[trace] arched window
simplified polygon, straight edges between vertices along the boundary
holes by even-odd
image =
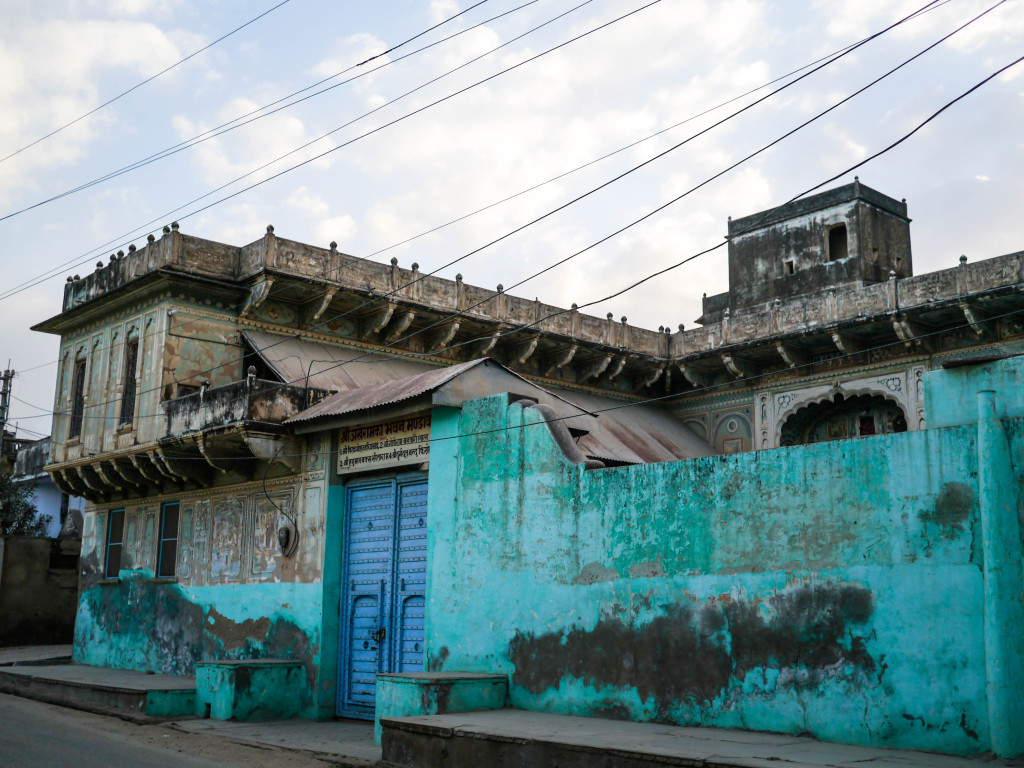
[[[780,446],[788,446],[907,431],[906,416],[898,404],[880,395],[860,395],[848,397],[839,392],[831,399],[801,408],[786,420],[781,429]]]
[[[122,395],[119,424],[122,428],[133,423],[136,397],[136,381],[138,362],[138,329],[133,329],[129,333],[125,344]]]
[[[83,347],[75,358],[71,385],[72,391],[72,403],[68,436],[69,440],[81,437],[84,415],[84,405],[87,359],[86,353]]]

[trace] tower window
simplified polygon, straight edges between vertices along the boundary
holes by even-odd
[[[72,383],[72,404],[69,429],[69,439],[77,438],[81,436],[84,414],[86,359],[77,359],[73,370]]]
[[[133,424],[134,416],[136,389],[136,377],[138,353],[138,339],[132,339],[125,345],[125,362],[120,419],[120,426]]]
[[[793,260],[788,260],[784,262],[784,275],[790,275],[794,274],[795,268],[795,264]]]
[[[847,258],[848,254],[848,247],[847,228],[845,224],[839,224],[828,230],[828,258],[833,261]]]

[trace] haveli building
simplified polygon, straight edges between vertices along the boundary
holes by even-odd
[[[186,236],[175,226],[66,286],[62,312],[35,328],[62,336],[49,474],[64,492],[87,498],[75,660],[92,664],[190,674],[225,659],[274,658],[296,665],[279,678],[279,714],[373,716],[377,674],[432,668],[509,674],[512,705],[570,711],[616,711],[637,719],[735,724],[723,711],[746,705],[729,677],[665,689],[667,658],[653,647],[651,678],[607,680],[558,655],[567,640],[589,648],[586,631],[516,619],[519,602],[534,602],[530,612],[586,613],[592,627],[644,648],[644,629],[665,620],[623,605],[618,587],[659,593],[700,572],[744,591],[749,618],[781,609],[771,590],[811,602],[814,611],[862,625],[881,607],[863,574],[835,569],[875,558],[833,507],[781,489],[787,472],[818,455],[832,477],[844,471],[832,441],[868,436],[858,468],[868,468],[874,448],[930,440],[930,418],[926,378],[947,363],[1019,354],[1024,346],[1024,252],[913,276],[907,206],[856,182],[787,206],[729,222],[729,293],[705,298],[697,328],[653,331],[473,286],[340,253],[267,235],[240,248]],[[811,679],[820,723],[743,715],[744,726],[821,733],[828,738],[969,752],[1000,744],[971,692],[960,710],[927,712],[928,732],[963,715],[983,738],[926,736],[894,713],[893,696],[877,694],[877,716],[892,727],[829,729],[835,687],[860,685],[869,665],[859,656],[848,679],[827,672],[849,640],[823,637],[811,627],[806,638],[775,638],[783,649],[753,665]],[[779,464],[761,494],[741,493],[748,507],[770,497],[762,517],[729,534],[728,499],[701,496],[698,474],[734,488],[762,462]],[[918,494],[952,528],[973,530],[985,494],[962,466],[953,490],[929,486]],[[939,546],[929,528],[906,538],[906,557],[973,557],[970,543]],[[501,629],[473,635],[492,600],[503,606]],[[768,540],[784,541],[787,558],[749,543],[761,523]],[[655,539],[624,544],[621,530],[647,524]],[[680,606],[665,616],[693,624],[701,606]],[[871,529],[883,539],[892,522],[873,507]],[[509,573],[532,574],[531,593],[502,580]],[[670,508],[688,496],[704,498],[704,506]],[[775,573],[773,585],[741,575]],[[577,688],[559,698],[566,674]],[[487,593],[486,583],[521,595]]]

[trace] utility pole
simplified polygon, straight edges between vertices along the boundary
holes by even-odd
[[[0,387],[0,460],[4,455],[4,443],[9,411],[12,383],[15,374],[14,370],[7,368],[2,375],[2,387]]]

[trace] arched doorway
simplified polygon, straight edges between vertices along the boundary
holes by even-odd
[[[842,393],[837,393],[832,398],[810,404],[797,410],[782,424],[779,446],[788,446],[907,431],[906,417],[899,404],[881,395],[865,395],[846,396]]]

